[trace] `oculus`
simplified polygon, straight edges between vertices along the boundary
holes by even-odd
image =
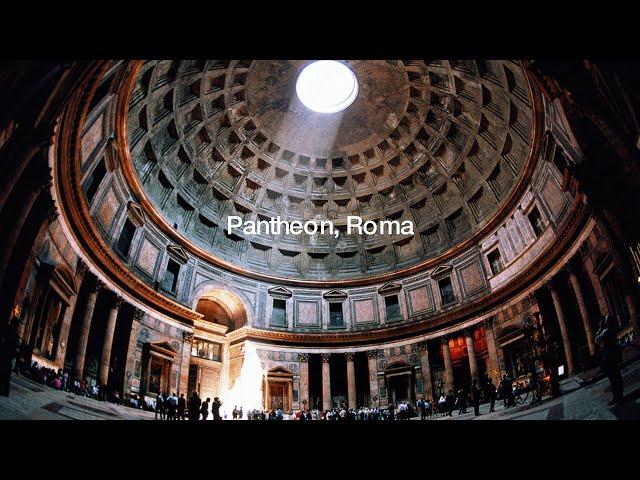
[[[337,61],[324,60],[311,63],[302,69],[296,81],[296,92],[301,102],[312,111],[319,113],[336,113],[344,110],[351,105],[358,95],[358,84],[355,74],[344,64]]]

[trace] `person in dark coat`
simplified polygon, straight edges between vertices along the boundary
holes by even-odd
[[[466,411],[467,405],[467,393],[465,389],[466,388],[463,388],[459,390],[458,394],[457,403],[459,408],[458,415],[466,414],[468,412]]]
[[[488,398],[489,396],[490,402],[490,412],[494,412],[495,403],[496,399],[496,395],[497,391],[495,386],[493,383],[493,381],[489,380],[487,384]]]
[[[389,420],[391,421],[395,420],[395,406],[391,402],[388,406]]]
[[[9,397],[11,372],[13,359],[16,355],[17,349],[18,349],[19,339],[17,331],[18,327],[18,319],[14,317],[11,321],[0,339],[0,394]]]
[[[477,379],[474,378],[472,381],[472,385],[471,390],[473,405],[474,409],[474,413],[475,417],[480,415],[479,409],[480,401],[480,389],[478,388],[478,384]]]
[[[181,393],[179,399],[178,398],[177,415],[177,419],[180,420],[184,420],[185,418],[186,401],[184,397],[184,394]]]
[[[209,413],[209,408],[210,398],[207,398],[201,405],[200,409],[200,413],[202,417],[201,420],[207,420]]]
[[[611,316],[607,315],[601,322],[600,327],[595,337],[596,342],[600,345],[601,355],[602,369],[607,376],[611,385],[613,397],[609,404],[612,405],[622,401],[624,389],[622,376],[620,370],[621,352],[617,342],[617,325]]]
[[[213,419],[216,420],[222,420],[221,416],[220,415],[220,408],[222,404],[222,403],[219,398],[220,397],[214,397],[214,400],[212,405],[212,409]]]
[[[162,394],[158,394],[156,398],[155,417],[156,421],[158,419],[158,415],[160,416],[160,420],[164,420],[165,416],[165,399],[163,395]]]
[[[448,416],[452,416],[452,413],[455,407],[455,402],[456,398],[452,390],[448,390],[450,391],[446,397],[446,410],[448,414]]]
[[[191,397],[190,397],[188,406],[189,418],[190,421],[196,421],[199,419],[201,403],[201,400],[196,391],[193,391]]]
[[[507,374],[503,374],[503,378],[501,384],[501,390],[503,397],[504,407],[515,406],[515,400],[513,392],[513,380]]]

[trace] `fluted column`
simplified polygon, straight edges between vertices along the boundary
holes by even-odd
[[[308,353],[299,353],[298,357],[300,373],[300,392],[299,396],[300,400],[300,407],[303,411],[308,409],[309,401],[309,376],[308,357]]]
[[[485,336],[487,344],[489,363],[489,376],[496,386],[500,383],[501,379],[499,356],[496,344],[495,335],[493,328],[494,318],[490,318],[484,321]]]
[[[466,328],[464,332],[467,349],[468,358],[471,376],[472,379],[478,379],[478,370],[477,359],[475,351],[473,333],[473,328]]]
[[[572,350],[568,331],[563,310],[557,290],[553,282],[549,282],[549,287],[557,316],[563,343],[567,365],[567,372],[569,375],[573,374],[574,367]]]
[[[356,401],[356,389],[355,378],[354,355],[353,351],[345,353],[347,370],[348,404],[349,408],[357,408]]]
[[[448,342],[448,338],[446,335],[441,338],[443,352],[443,356],[445,371],[445,394],[448,394],[449,392],[454,390],[454,381],[453,368],[449,346]]]
[[[590,316],[584,300],[583,293],[577,276],[572,268],[568,268],[568,273],[570,281],[577,300],[588,345],[590,355],[595,355],[597,351],[596,345],[592,331]]]
[[[330,365],[329,363],[331,354],[327,353],[321,354],[322,364],[322,386],[323,406],[323,410],[328,410],[333,408],[331,396],[330,377]]]
[[[370,405],[371,407],[379,405],[378,391],[377,372],[377,350],[372,350],[367,352],[368,364],[369,383],[370,393]]]
[[[98,279],[94,285],[88,296],[86,307],[81,326],[80,334],[77,343],[76,356],[74,366],[74,377],[81,380],[83,377],[86,352],[87,345],[96,302],[98,294],[103,285]]]
[[[102,385],[108,385],[109,370],[113,339],[116,325],[118,313],[123,301],[120,297],[115,297],[113,304],[110,310],[106,328],[102,352],[100,368],[100,381]]]
[[[428,347],[428,344],[425,340],[418,345],[420,361],[421,365],[421,371],[423,380],[424,388],[424,398],[428,400],[433,398],[433,384],[431,372],[430,367]]]

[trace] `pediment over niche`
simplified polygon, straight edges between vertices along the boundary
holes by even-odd
[[[378,293],[381,295],[385,295],[394,294],[398,292],[402,289],[402,285],[398,283],[387,283],[378,289]]]
[[[285,298],[283,299],[289,298],[292,296],[292,292],[288,289],[284,287],[279,286],[277,287],[273,287],[267,290],[269,294],[273,297],[278,298]]]
[[[347,299],[348,295],[347,293],[342,291],[333,289],[323,294],[323,298],[326,300],[330,301],[334,300],[337,301],[342,301]]]
[[[129,218],[136,227],[141,227],[144,225],[146,218],[144,213],[140,205],[130,200],[127,205],[128,213]]]
[[[287,369],[281,366],[278,366],[268,370],[267,375],[269,377],[280,377],[289,378],[293,377],[294,373]]]
[[[431,277],[436,278],[434,277],[442,276],[451,272],[452,270],[452,266],[450,265],[441,265],[437,267],[431,272]]]
[[[167,245],[167,251],[170,257],[179,263],[183,265],[188,262],[188,256],[184,249],[180,246],[176,245]]]

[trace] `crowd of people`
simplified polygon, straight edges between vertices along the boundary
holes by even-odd
[[[135,408],[155,412],[155,418],[163,420],[207,420],[210,416],[215,420],[222,420],[220,409],[222,403],[218,397],[202,400],[195,391],[186,400],[184,394],[168,393],[160,394],[150,402],[133,394],[126,394],[123,399],[118,390],[110,390],[96,383],[91,383],[84,379],[72,379],[67,371],[51,369],[34,361],[30,367],[21,354],[14,328],[9,328],[1,340],[2,373],[0,393],[8,397],[10,375],[28,375],[35,381],[55,389]],[[442,392],[439,397],[431,399],[420,397],[415,406],[408,402],[400,402],[396,408],[392,403],[386,408],[371,407],[349,408],[345,405],[327,410],[297,411],[285,417],[301,420],[404,420],[420,415],[421,420],[435,416],[452,416],[457,409],[458,415],[466,414],[469,405],[473,406],[475,416],[480,415],[479,408],[481,403],[490,402],[489,412],[494,412],[496,399],[502,398],[504,408],[516,407],[516,397],[526,390],[537,390],[540,385],[549,384],[553,392],[550,370],[546,369],[540,380],[537,374],[529,376],[529,383],[517,382],[505,373],[497,387],[486,374],[480,381],[473,379],[470,386],[461,388],[456,392],[450,389],[446,395]],[[606,316],[601,321],[595,338],[600,350],[602,371],[607,375],[611,384],[613,396],[610,405],[623,400],[623,381],[620,373],[621,351],[616,322],[612,317]],[[280,407],[264,410],[250,410],[245,417],[250,420],[283,420],[285,415]],[[232,420],[244,419],[243,407],[233,406]]]

